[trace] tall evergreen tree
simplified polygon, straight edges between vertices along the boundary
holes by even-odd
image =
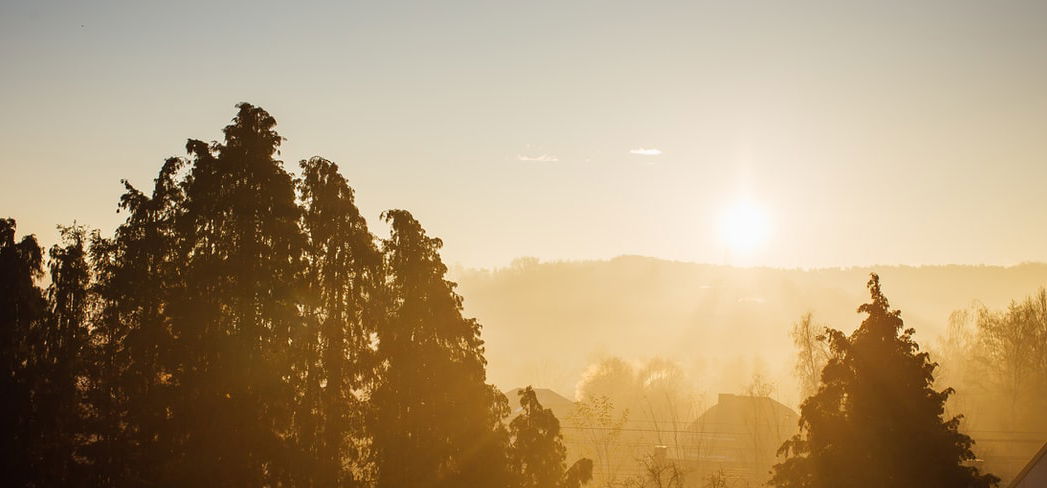
[[[374,361],[371,340],[384,311],[381,300],[384,281],[381,255],[363,217],[355,205],[353,191],[334,163],[318,157],[301,162],[302,176],[299,186],[302,203],[302,226],[306,234],[305,262],[308,291],[304,319],[296,353],[299,404],[295,416],[295,431],[302,450],[300,485],[328,487],[355,485],[368,467],[365,462],[365,396],[374,382]]]
[[[793,488],[915,486],[931,488],[996,486],[998,479],[969,465],[975,457],[972,449],[973,441],[958,430],[960,418],[943,419],[944,405],[953,389],[933,390],[933,374],[936,367],[913,339],[914,329],[904,329],[900,311],[892,309],[882,292],[878,276],[873,274],[868,284],[872,302],[860,306],[857,312],[869,314],[850,338],[837,330],[828,331],[832,357],[822,372],[820,388],[801,407],[800,432],[782,446],[780,452],[788,458],[774,467],[773,486]]]
[[[91,382],[88,402],[93,434],[85,449],[95,463],[91,481],[98,486],[124,486],[159,485],[172,474],[165,471],[171,457],[171,432],[168,417],[173,401],[171,380],[173,339],[165,310],[173,291],[179,289],[183,259],[174,225],[180,213],[184,195],[176,175],[186,162],[179,158],[169,158],[161,168],[150,197],[124,181],[125,189],[119,208],[127,213],[126,220],[109,239],[95,238],[91,246],[91,259],[96,277],[95,294],[98,300],[98,314],[92,330]]]
[[[591,480],[593,464],[591,460],[584,458],[577,461],[568,469],[565,462],[567,455],[560,431],[560,423],[551,410],[542,406],[532,386],[519,391],[520,414],[510,422],[509,431],[510,435],[509,460],[514,477],[514,485],[519,488],[577,488]]]
[[[175,338],[172,377],[174,388],[173,420],[178,437],[171,483],[178,486],[254,486],[277,485],[289,479],[295,457],[291,448],[290,424],[294,400],[291,384],[291,342],[299,322],[302,238],[292,178],[274,157],[280,144],[273,117],[261,109],[242,102],[232,124],[224,128],[225,142],[209,144],[191,139],[186,146],[192,160],[185,182],[185,207],[176,226],[186,254],[183,285],[171,304],[171,335]]]
[[[69,227],[60,227],[62,242],[53,246],[49,252],[49,272],[51,282],[47,290],[47,316],[30,335],[30,366],[31,371],[33,440],[27,448],[33,455],[30,465],[39,486],[56,486],[73,484],[81,479],[82,471],[77,462],[79,440],[84,432],[81,406],[84,401],[82,384],[86,374],[86,358],[88,347],[89,282],[91,275],[86,252],[86,233],[83,227],[74,225]]]
[[[15,486],[33,486],[31,446],[38,440],[33,431],[35,417],[33,413],[32,380],[35,376],[30,368],[35,365],[32,356],[30,334],[37,329],[44,316],[45,306],[44,292],[35,283],[43,274],[43,251],[32,234],[19,240],[15,240],[16,222],[12,219],[0,219],[0,408],[0,432],[0,472],[4,472],[5,482]]]
[[[391,210],[382,215],[391,227],[391,237],[384,242],[385,259],[390,282],[390,302],[389,319],[378,331],[378,356],[382,363],[382,378],[372,398],[375,415],[373,434],[378,488],[447,487],[502,487],[508,482],[505,454],[506,433],[501,421],[509,410],[504,395],[486,383],[484,358],[479,323],[462,317],[462,299],[454,291],[455,284],[445,279],[446,268],[439,256],[441,240],[427,236],[420,224],[406,210]]]

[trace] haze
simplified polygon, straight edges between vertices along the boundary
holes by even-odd
[[[0,4],[0,427],[0,466],[11,486],[460,488],[827,488],[1047,486],[1047,28],[1047,1],[871,2],[685,1],[193,2],[4,2]]]
[[[3,67],[0,164],[8,175],[0,181],[0,206],[18,215],[21,229],[55,243],[54,224],[76,221],[108,231],[123,219],[113,211],[120,178],[146,184],[163,156],[182,154],[185,137],[215,139],[233,104],[246,99],[278,114],[286,162],[318,154],[339,162],[360,192],[363,213],[373,219],[384,208],[411,207],[446,244],[445,260],[468,267],[499,267],[522,255],[549,260],[609,258],[625,254],[722,264],[812,267],[878,264],[1007,264],[1047,260],[1047,213],[1042,211],[1042,183],[1047,176],[1047,28],[1044,2],[875,2],[865,5],[812,2],[665,2],[449,2],[426,4],[387,2],[272,3],[6,2],[0,7],[0,57]],[[769,229],[763,243],[743,253],[730,250],[718,220],[741,200],[765,208]],[[77,195],[75,207],[55,197]]]

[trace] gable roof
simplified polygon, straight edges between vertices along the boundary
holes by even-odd
[[[542,388],[534,388],[535,393],[538,400],[542,407],[552,410],[562,424],[572,411],[573,412],[575,406],[574,402],[554,391],[550,389]],[[515,418],[519,414],[522,409],[520,405],[519,393],[523,388],[515,388],[504,393],[509,402],[511,411],[509,419]]]
[[[1041,463],[1047,463],[1047,442],[1046,442],[1022,470],[1018,474],[1008,486],[1011,488],[1015,488],[1021,485],[1027,476]],[[1047,471],[1047,465],[1043,468]]]
[[[791,409],[775,400],[765,396],[738,395],[721,393],[718,397],[718,403],[702,414],[691,426],[694,431],[739,434],[757,431],[779,431],[791,435],[798,425],[799,415]]]

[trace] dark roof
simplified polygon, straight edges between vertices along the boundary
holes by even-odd
[[[755,429],[788,432],[791,434],[797,428],[799,415],[788,407],[766,396],[757,396],[739,395],[720,393],[717,404],[707,410],[692,424],[691,429],[697,432],[741,434]]]
[[[1016,476],[1009,485],[1010,488],[1017,487],[1035,466],[1047,457],[1047,443],[1045,443],[1037,453],[1032,458],[1028,463]]]
[[[551,409],[556,416],[562,423],[568,415],[573,413],[575,406],[575,402],[550,389],[542,388],[534,388],[539,403],[545,408]],[[515,388],[504,393],[508,400],[511,410],[510,419],[519,414],[521,409],[519,399],[519,393],[523,388]]]

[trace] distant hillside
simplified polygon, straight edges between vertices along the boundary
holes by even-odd
[[[1010,267],[982,266],[888,266],[809,270],[729,267],[668,261],[629,256],[606,261],[539,263],[532,259],[517,260],[511,267],[495,270],[455,270],[453,275],[465,300],[466,312],[480,320],[487,345],[490,380],[504,388],[531,384],[570,394],[588,363],[606,354],[631,359],[663,356],[679,360],[700,390],[707,393],[740,392],[755,370],[762,370],[770,380],[778,384],[782,401],[795,402],[791,374],[792,348],[788,333],[790,324],[806,311],[814,311],[816,320],[850,332],[861,320],[855,309],[867,299],[865,284],[871,271],[879,273],[892,306],[901,309],[907,326],[915,327],[923,347],[932,346],[951,312],[978,302],[998,308],[1047,284],[1047,264],[1026,264]]]

